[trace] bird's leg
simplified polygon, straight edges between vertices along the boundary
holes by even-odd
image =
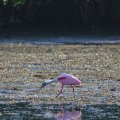
[[[62,93],[63,89],[64,84],[63,86],[62,84],[62,88],[60,92],[56,97],[56,98]]]
[[[75,111],[74,110],[74,104],[73,104],[71,112]]]
[[[64,113],[64,109],[62,103],[61,106],[62,110]]]
[[[74,99],[75,97],[74,88],[72,84],[71,86],[73,89]]]

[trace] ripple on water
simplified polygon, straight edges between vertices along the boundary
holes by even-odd
[[[5,91],[1,91],[3,92],[0,92],[1,95],[4,95],[13,94],[13,92]]]

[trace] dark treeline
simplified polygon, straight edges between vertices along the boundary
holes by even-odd
[[[120,0],[0,0],[0,25],[17,24],[26,24],[33,23],[43,25],[54,25],[52,24],[62,25],[66,24],[67,25],[73,25],[82,26],[80,25],[86,26],[90,26],[94,25],[101,26],[107,25],[107,26],[111,25],[116,26],[120,26]]]

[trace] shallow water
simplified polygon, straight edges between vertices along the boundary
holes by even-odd
[[[25,103],[27,102],[23,103],[9,104],[0,104],[0,119],[3,120],[5,119],[14,120],[12,119],[16,120],[27,119],[31,120],[35,119],[38,120],[43,119],[60,120],[70,120],[74,119],[83,120],[91,120],[89,119],[99,120],[103,119],[108,120],[112,119],[111,120],[116,119],[116,120],[120,119],[120,106],[115,105],[106,105],[102,104],[96,105],[77,105],[72,103],[70,104],[44,104],[34,105],[34,106],[29,103]]]
[[[25,119],[59,119],[64,116],[79,119],[120,119],[120,64],[120,46],[118,45],[97,46],[85,45],[63,45],[59,46],[43,45],[24,45],[20,44],[16,45],[12,44],[6,44],[0,45],[0,108],[0,119]],[[35,94],[41,85],[42,82],[47,81],[54,78],[63,73],[72,74],[76,77],[82,82],[82,86],[75,86],[75,100],[73,97],[72,88],[69,86],[65,86],[61,95],[57,98],[54,97],[59,93],[61,89],[61,85],[56,83],[50,85],[39,91],[37,95]]]
[[[43,36],[39,35],[41,36],[35,36],[37,35],[33,36],[29,35],[30,36],[16,36],[12,37],[12,35],[10,38],[6,38],[4,37],[0,39],[0,43],[11,44],[9,43],[16,44],[21,43],[26,44],[30,44],[35,45],[33,44],[42,45],[57,45],[72,44],[77,44],[92,45],[90,44],[97,45],[116,45],[120,44],[120,36],[118,35],[87,35],[83,36],[79,35],[75,36],[69,35],[70,36],[63,35],[65,36]]]

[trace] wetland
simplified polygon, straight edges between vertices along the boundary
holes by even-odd
[[[0,119],[25,119],[69,119],[116,119],[120,119],[120,45],[57,45],[41,45],[23,44],[21,43],[17,44],[0,44]],[[60,75],[65,73],[66,74],[72,74],[82,82],[82,86],[75,86],[75,92],[76,98],[73,97],[72,88],[69,86],[65,86],[61,95],[57,98],[54,97],[60,92],[61,88],[61,84],[54,83],[46,87],[40,91],[37,95],[35,94],[41,85],[42,82],[50,80],[55,78]],[[69,118],[61,118],[64,116]]]

